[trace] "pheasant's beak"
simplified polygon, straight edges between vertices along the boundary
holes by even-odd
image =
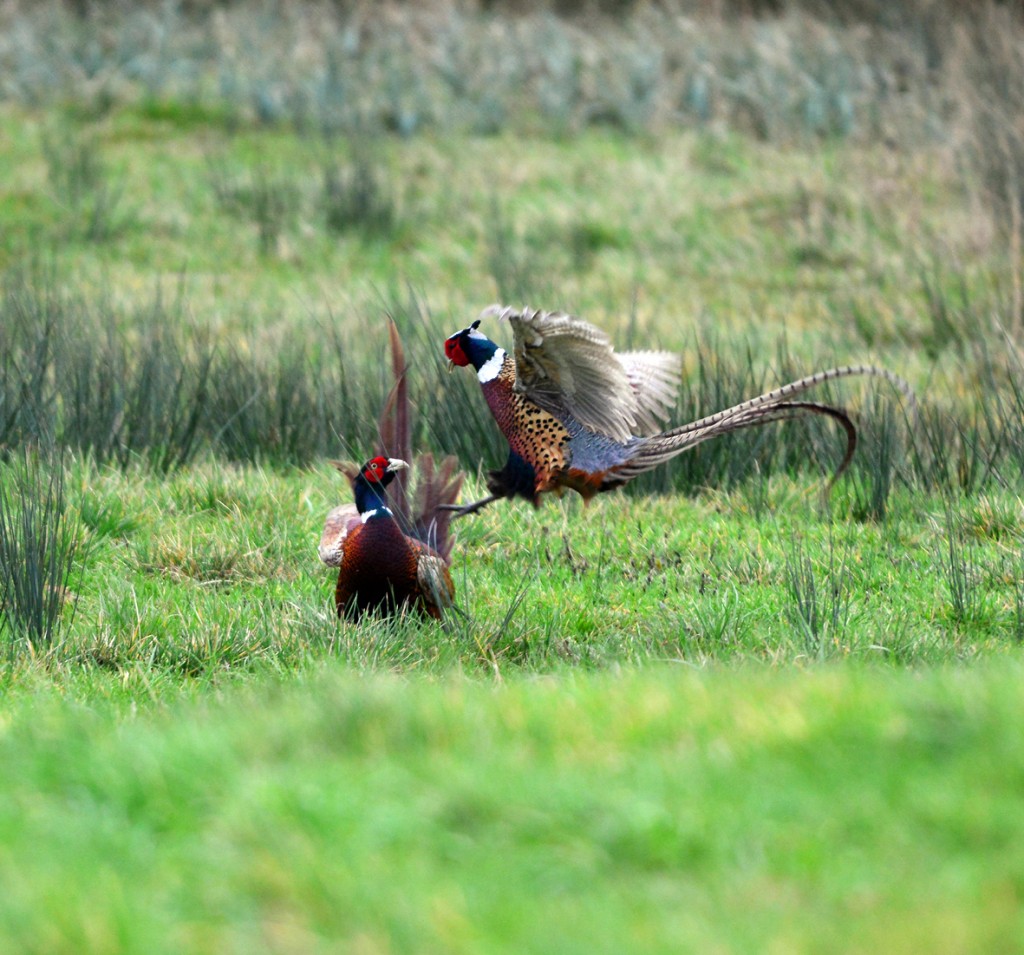
[[[409,464],[405,461],[400,459],[388,459],[388,465],[387,469],[389,473],[408,468]]]
[[[450,374],[454,369],[455,363],[452,359],[448,359],[447,370]]]

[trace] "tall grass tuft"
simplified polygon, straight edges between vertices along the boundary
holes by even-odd
[[[27,647],[32,652],[44,652],[54,646],[60,627],[80,539],[77,526],[66,515],[63,461],[59,457],[47,458],[26,454],[16,461],[0,464],[0,632],[10,629],[9,654],[13,658],[21,647]]]
[[[169,473],[205,453],[271,465],[305,465],[319,457],[362,453],[376,442],[375,420],[389,387],[384,351],[387,315],[393,316],[407,345],[412,400],[418,405],[416,447],[458,455],[464,469],[501,466],[508,449],[471,374],[446,374],[441,344],[447,335],[469,323],[476,314],[435,314],[414,290],[396,284],[381,291],[379,305],[363,309],[357,321],[333,317],[242,340],[222,341],[186,316],[184,299],[156,293],[147,305],[127,311],[103,292],[87,300],[50,274],[31,276],[11,274],[0,278],[0,450],[58,445],[123,468],[141,460],[158,473]],[[971,372],[949,395],[937,384],[923,398],[907,455],[901,451],[902,415],[894,401],[868,384],[866,402],[853,399],[849,387],[822,390],[818,398],[847,407],[857,415],[861,438],[850,474],[857,518],[882,520],[894,481],[903,481],[929,490],[956,489],[973,494],[989,487],[1024,488],[1024,375],[1020,355],[1012,347],[996,357],[979,346],[965,347],[960,360]],[[628,493],[695,492],[707,487],[730,488],[777,474],[831,474],[845,445],[831,422],[814,419],[773,423],[705,443],[631,483]],[[723,409],[802,373],[782,348],[773,366],[744,346],[705,338],[695,346],[696,370],[683,384],[673,421],[684,422]]]
[[[182,317],[180,298],[169,304],[158,291],[149,305],[122,316],[104,296],[90,303],[72,295],[48,272],[36,275],[14,274],[6,276],[0,289],[0,447],[45,446],[55,443],[123,467],[140,457],[162,474],[189,462],[202,443],[213,354],[212,341]]]
[[[63,329],[64,305],[62,297],[52,283],[41,289],[34,289],[23,274],[13,273],[7,276],[0,294],[0,449],[52,443],[57,437],[55,425],[57,402],[52,371],[58,341]]]
[[[802,541],[798,536],[793,538],[786,555],[785,566],[789,617],[802,635],[806,653],[813,658],[826,658],[830,646],[835,649],[839,646],[848,624],[851,587],[850,573],[845,558],[838,558],[833,532],[829,527],[828,563],[823,575],[819,576],[810,558],[805,554]]]
[[[159,291],[148,305],[135,310],[128,318],[133,333],[122,330],[121,319],[110,304],[101,302],[97,309],[71,308],[55,354],[54,370],[61,413],[59,420],[64,444],[92,456],[96,461],[125,467],[138,458],[163,475],[189,462],[201,447],[215,350],[202,329],[191,327],[181,314],[181,300],[167,304]]]
[[[1024,475],[1024,387],[1021,383],[1019,357],[994,359],[980,346],[971,350],[972,394],[957,396],[957,400],[923,406],[915,424],[915,438],[911,449],[914,475],[924,488],[943,490],[956,489],[968,494],[979,492],[990,486],[1020,488]]]
[[[853,486],[853,515],[857,520],[881,522],[885,520],[888,501],[899,469],[905,457],[899,414],[890,401],[879,406],[873,401],[868,403],[859,423],[858,450],[852,463],[850,480]]]
[[[953,503],[947,500],[944,515],[945,540],[942,545],[944,550],[942,564],[954,622],[958,625],[968,623],[976,617],[981,605],[981,593],[979,587],[979,569],[975,550],[965,530],[963,517],[954,507]]]
[[[333,429],[346,430],[345,416],[357,412],[357,405],[347,402],[343,373],[329,361],[329,353],[312,349],[307,342],[283,343],[279,349],[266,353],[244,346],[222,351],[217,360],[210,400],[210,421],[216,430],[211,436],[214,449],[229,460],[273,465],[304,464],[336,447]]]
[[[1007,342],[1006,354],[997,362],[986,362],[984,366],[986,373],[982,386],[983,393],[991,399],[984,403],[987,433],[1001,446],[999,482],[1007,486],[1015,486],[1024,475],[1024,351],[1021,343]]]

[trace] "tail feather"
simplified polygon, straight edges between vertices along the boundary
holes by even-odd
[[[671,429],[659,435],[659,439],[670,438],[701,430],[718,422],[745,412],[772,406],[827,382],[853,376],[867,376],[880,377],[891,383],[907,400],[908,415],[912,418],[916,417],[917,399],[912,387],[902,378],[886,369],[871,365],[855,365],[838,367],[815,373],[686,425]]]
[[[436,463],[432,454],[426,452],[417,458],[417,479],[415,517],[410,533],[434,549],[447,561],[450,555],[452,544],[449,534],[450,522],[454,513],[441,507],[454,505],[458,499],[465,476],[458,470],[458,459],[454,456],[448,456]]]
[[[857,429],[849,415],[842,409],[814,402],[798,401],[780,403],[767,408],[763,407],[742,413],[734,418],[720,420],[704,428],[664,440],[664,436],[655,437],[640,448],[635,456],[624,465],[615,469],[616,476],[627,480],[647,471],[708,440],[734,431],[797,417],[802,413],[812,413],[830,417],[844,428],[847,438],[847,446],[842,460],[830,480],[830,486],[845,470],[852,459],[858,440]]]
[[[384,456],[399,458],[408,462],[412,461],[411,433],[406,365],[403,347],[395,322],[390,319],[389,328],[392,372],[394,380],[379,421],[379,433]],[[409,516],[408,484],[409,477],[407,471],[400,471],[388,490],[391,505],[396,514]]]
[[[389,327],[392,372],[395,380],[379,420],[379,430],[383,453],[387,456],[400,458],[414,465],[407,471],[399,471],[388,489],[389,504],[402,529],[431,547],[447,560],[451,550],[449,528],[452,512],[438,509],[440,505],[453,505],[458,498],[464,478],[458,470],[458,460],[452,455],[436,463],[432,454],[426,453],[413,457],[411,430],[411,416],[404,351],[396,325],[392,320]]]
[[[843,459],[830,482],[834,482],[849,464],[857,444],[856,427],[846,412],[839,408],[815,402],[790,400],[795,396],[829,381],[858,375],[880,377],[888,381],[907,398],[908,415],[916,416],[916,397],[908,382],[887,370],[869,364],[834,368],[805,377],[706,417],[647,439],[629,462],[615,469],[616,476],[627,480],[651,469],[707,440],[741,429],[791,418],[805,412],[829,416],[841,424],[847,434],[847,448]]]

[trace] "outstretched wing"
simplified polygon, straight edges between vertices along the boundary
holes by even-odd
[[[566,313],[490,306],[481,317],[493,316],[508,321],[513,329],[516,370],[516,389],[542,408],[562,419],[569,414],[585,427],[619,441],[626,441],[650,422],[651,408],[642,409],[626,367],[615,354],[607,334],[589,323]]]
[[[625,369],[636,398],[638,409],[635,434],[646,436],[655,434],[661,430],[661,423],[667,421],[676,406],[678,393],[681,383],[681,360],[679,356],[668,352],[643,351],[617,354],[618,359]]]

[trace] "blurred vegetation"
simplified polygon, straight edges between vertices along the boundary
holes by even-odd
[[[591,127],[609,127],[632,135],[679,127],[735,132],[778,144],[840,138],[907,151],[923,148],[951,149],[967,189],[992,210],[999,229],[1020,248],[1024,134],[1024,14],[1018,2],[827,0],[580,0],[400,3],[396,2],[189,3],[15,3],[0,8],[0,100],[33,108],[56,106],[84,118],[98,118],[128,104],[151,119],[200,128],[289,127],[305,135],[451,133],[572,135]],[[82,152],[65,156],[62,189],[87,234],[99,237],[132,217],[121,205],[120,178],[81,165]],[[254,186],[268,202],[263,241],[272,246],[280,213],[261,179]],[[1023,308],[1020,279],[1014,279],[1014,307]],[[327,171],[326,190],[337,192],[338,178]]]
[[[557,130],[565,134],[593,125],[608,125],[634,133],[673,125],[718,124],[774,141],[804,137],[837,136],[890,140],[903,146],[937,134],[964,104],[981,63],[993,74],[1009,65],[1006,40],[990,36],[1018,19],[1011,6],[918,0],[904,3],[743,0],[724,2],[631,3],[582,1],[550,3],[188,3],[7,4],[0,13],[1,97],[26,103],[71,102],[87,113],[100,114],[123,102],[143,103],[153,115],[241,123],[278,124],[326,132],[376,127],[407,136],[429,129],[493,133],[507,128]]]

